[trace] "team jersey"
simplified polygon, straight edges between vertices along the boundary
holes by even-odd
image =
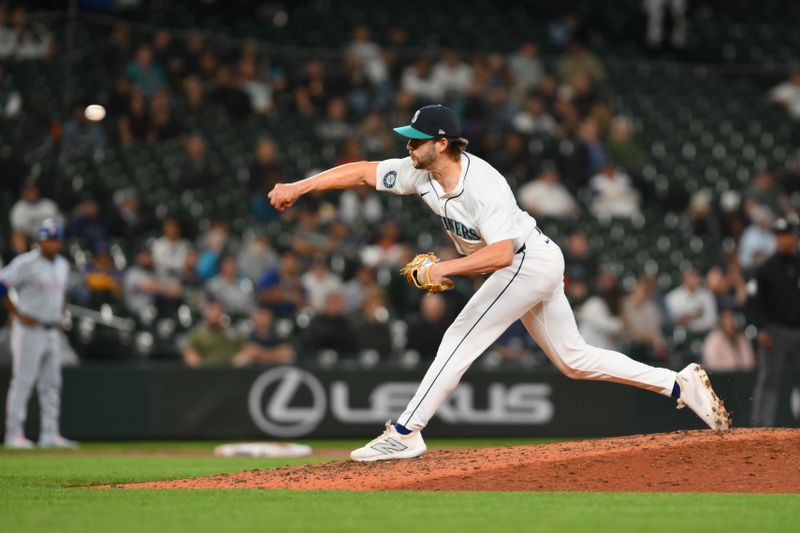
[[[66,289],[68,281],[69,268],[67,260],[58,254],[52,261],[41,256],[39,248],[18,256],[0,271],[0,280],[10,288],[14,288],[17,294],[15,305],[21,314],[43,323],[50,324],[60,323],[63,316]]]
[[[487,162],[469,153],[461,154],[461,175],[457,186],[447,194],[429,171],[414,168],[411,157],[381,161],[377,166],[376,189],[400,195],[417,194],[434,213],[439,216],[446,232],[462,255],[468,255],[490,244],[504,240],[512,240],[515,251],[521,248],[528,236],[536,227],[536,220],[520,208],[505,178]]]

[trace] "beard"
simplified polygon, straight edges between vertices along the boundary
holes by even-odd
[[[420,169],[424,170],[430,168],[431,165],[436,162],[437,158],[437,154],[435,150],[429,150],[424,153],[417,156],[411,156],[413,165],[416,169]]]

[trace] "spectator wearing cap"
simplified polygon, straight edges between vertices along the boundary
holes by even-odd
[[[553,164],[544,165],[536,179],[520,188],[518,194],[518,198],[521,206],[535,217],[556,218],[563,218],[574,217],[578,215],[579,209],[576,201],[561,182],[557,170]]]
[[[27,178],[22,183],[20,189],[20,198],[12,207],[10,214],[10,221],[12,230],[22,231],[31,238],[35,237],[38,229],[44,220],[52,218],[57,219],[62,218],[55,202],[49,199],[41,197],[37,181],[33,178]]]
[[[776,251],[758,269],[749,287],[749,305],[751,321],[758,329],[759,356],[758,361],[758,374],[753,400],[752,425],[757,426],[771,426],[775,424],[782,381],[788,373],[792,373],[795,385],[800,386],[800,258],[798,254],[798,235],[800,231],[798,221],[780,217],[774,223],[772,228],[776,238]]]

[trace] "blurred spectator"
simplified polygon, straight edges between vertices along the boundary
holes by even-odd
[[[271,191],[275,184],[286,180],[286,173],[279,159],[278,152],[278,148],[275,142],[268,137],[262,137],[258,139],[255,150],[255,160],[249,169],[249,183],[250,191],[258,195],[264,195]]]
[[[163,278],[158,276],[155,271],[152,253],[149,248],[143,247],[137,251],[134,264],[129,267],[123,274],[122,283],[126,306],[132,312],[139,316],[143,315],[149,307],[154,306],[161,316],[176,309],[182,290],[180,283],[176,278]]]
[[[625,330],[621,314],[621,294],[617,284],[617,277],[610,270],[603,270],[597,278],[597,293],[588,297],[576,312],[576,316],[580,333],[589,345],[614,350],[619,350],[624,340]]]
[[[150,117],[145,100],[140,92],[136,91],[131,94],[128,104],[127,112],[119,120],[117,125],[120,142],[124,145],[136,140],[142,140],[146,139],[151,130],[150,127]]]
[[[156,239],[152,244],[151,248],[156,271],[160,276],[175,275],[180,275],[186,261],[187,254],[191,248],[191,244],[186,240],[181,237],[181,227],[175,219],[171,218],[164,219],[162,227],[162,236]]]
[[[514,115],[511,126],[517,131],[526,135],[533,136],[549,137],[554,134],[557,126],[554,118],[547,112],[543,100],[537,96],[531,96],[527,101],[524,110]]]
[[[747,297],[745,281],[740,268],[738,264],[730,264],[727,271],[718,266],[712,267],[708,272],[706,276],[706,285],[714,297],[718,314],[725,310],[740,310],[744,307]]]
[[[71,108],[71,117],[63,124],[61,138],[63,148],[67,153],[95,156],[104,150],[106,146],[106,137],[104,124],[101,122],[91,122],[86,119],[85,112],[85,105],[78,103],[74,103]]]
[[[6,264],[10,263],[17,255],[30,251],[30,243],[28,235],[26,232],[19,230],[12,230],[9,235],[8,242],[8,246],[3,248],[2,260]]]
[[[442,98],[446,100],[456,98],[465,94],[471,85],[473,78],[473,72],[471,67],[462,61],[456,53],[452,51],[448,51],[443,54],[442,59],[433,67],[431,77],[435,92]]]
[[[444,298],[439,294],[431,294],[422,298],[420,302],[419,315],[412,318],[409,322],[406,349],[418,352],[423,359],[434,359],[445,332],[450,325]]]
[[[327,104],[325,118],[317,123],[316,128],[316,132],[317,136],[321,141],[331,143],[342,143],[353,135],[354,131],[352,127],[347,121],[347,106],[345,100],[341,98],[333,98]]]
[[[16,34],[11,26],[10,21],[8,6],[3,3],[0,7],[0,60],[5,60],[10,58],[13,54],[16,43]]]
[[[429,102],[438,101],[441,95],[432,75],[432,70],[430,58],[426,55],[421,55],[414,63],[406,67],[403,72],[401,82],[401,89],[410,93],[418,102]]]
[[[633,187],[628,176],[620,171],[613,163],[609,162],[603,166],[602,171],[591,179],[589,185],[592,197],[590,209],[595,216],[600,219],[615,218],[633,218],[640,215],[638,192]]]
[[[578,125],[576,148],[568,163],[575,186],[581,187],[599,172],[602,172],[607,165],[612,165],[600,137],[599,125],[594,119],[586,119]],[[560,119],[561,136],[571,136],[571,131],[563,131],[570,118],[562,115]],[[572,116],[577,118],[577,108],[570,102],[566,109],[571,110]]]
[[[180,103],[180,114],[186,120],[196,123],[199,116],[207,111],[205,100],[205,88],[201,79],[196,76],[190,76],[185,79],[183,86],[183,94]]]
[[[795,219],[780,218],[772,225],[777,242],[776,253],[760,266],[750,289],[750,300],[751,322],[758,330],[759,359],[757,380],[753,398],[752,425],[772,427],[775,423],[782,384],[786,375],[792,375],[795,386],[800,386],[800,315],[800,259],[798,255],[798,237],[800,233],[800,223]]]
[[[540,80],[544,74],[544,67],[539,57],[539,50],[537,44],[530,42],[523,42],[518,51],[511,55],[508,62],[508,68],[520,90],[520,94],[526,94],[530,92],[538,85]]]
[[[106,241],[109,235],[107,223],[102,217],[96,200],[91,195],[85,195],[80,201],[74,214],[69,221],[65,229],[65,236],[68,238],[77,239],[84,244],[97,243]]]
[[[6,74],[4,69],[4,65],[0,64],[0,117],[5,118],[12,118],[18,116],[22,108],[22,98],[13,81],[12,77]],[[2,39],[2,34],[0,34],[0,39]],[[0,33],[2,28],[0,25]]]
[[[154,93],[164,88],[166,84],[166,76],[162,66],[153,61],[152,49],[148,46],[144,45],[139,47],[132,62],[127,65],[125,72],[128,77],[134,85],[145,97],[149,97]]]
[[[150,108],[150,129],[147,137],[150,142],[161,142],[179,137],[183,132],[183,127],[181,123],[173,114],[168,95],[164,90],[155,93],[151,99]]]
[[[393,267],[400,265],[399,259],[402,255],[404,251],[403,246],[398,242],[400,234],[400,228],[398,224],[388,220],[382,227],[374,243],[366,246],[361,251],[360,256],[362,263],[370,267],[387,266]]]
[[[238,237],[232,235],[229,220],[222,218],[215,218],[211,223],[209,230],[202,235],[197,240],[197,247],[200,253],[198,262],[197,273],[204,280],[208,280],[215,276],[219,273],[220,264],[220,256],[235,254],[239,249]]]
[[[291,317],[305,305],[306,301],[300,278],[300,261],[295,253],[288,251],[281,256],[279,268],[266,271],[258,282],[259,296],[259,301],[270,308],[278,318]]]
[[[776,245],[775,237],[771,229],[774,217],[770,209],[766,206],[756,205],[750,211],[750,216],[753,221],[744,231],[739,242],[739,260],[742,268],[748,271],[755,269],[768,257],[774,252]]]
[[[668,293],[665,298],[665,302],[672,321],[675,325],[686,327],[691,333],[706,333],[716,326],[717,318],[716,303],[712,294],[708,289],[702,286],[702,279],[696,269],[692,268],[683,273],[681,285]]]
[[[512,188],[516,190],[516,185],[530,180],[536,173],[537,161],[527,149],[525,136],[516,131],[512,130],[506,132],[503,138],[503,145],[498,149],[492,151],[488,156],[492,164],[508,181]]]
[[[604,81],[606,77],[606,73],[599,59],[590,51],[577,39],[573,39],[568,48],[567,53],[560,58],[557,65],[559,77],[563,81],[571,80],[576,73],[583,72],[589,76],[591,81],[595,83]]]
[[[338,294],[342,292],[343,285],[340,277],[330,271],[324,256],[317,256],[314,259],[309,270],[301,276],[301,284],[307,296],[307,301],[314,310],[320,312],[324,309],[329,295],[334,293]]]
[[[392,336],[388,325],[389,313],[386,304],[385,297],[380,289],[372,288],[366,294],[358,314],[353,320],[353,330],[356,334],[356,341],[358,350],[361,354],[368,350],[376,352],[380,360],[388,360],[392,353]]]
[[[22,182],[20,189],[20,198],[12,207],[10,213],[10,223],[12,229],[21,231],[30,237],[35,236],[39,227],[44,220],[50,218],[62,219],[55,201],[41,197],[38,184],[35,178],[29,177]]]
[[[376,112],[368,114],[361,123],[358,129],[358,137],[365,153],[368,158],[381,158],[387,153],[391,151],[396,141],[396,139],[391,136],[389,128],[387,128],[382,115]]]
[[[182,289],[182,297],[184,302],[194,309],[199,309],[204,300],[204,281],[198,274],[199,253],[194,249],[190,247],[185,256],[185,259],[177,278],[180,282]],[[166,275],[171,278],[176,276],[174,273]]]
[[[295,358],[295,352],[290,343],[278,338],[274,326],[274,315],[269,308],[258,306],[251,312],[250,319],[253,328],[248,336],[246,342],[239,352],[235,354],[232,360],[233,365],[237,367],[249,365],[268,365],[291,364]]]
[[[238,255],[238,266],[243,275],[255,283],[257,283],[266,271],[277,267],[279,263],[279,256],[271,246],[267,235],[262,231],[256,231],[247,239],[241,248]]]
[[[349,314],[355,312],[361,308],[367,293],[371,290],[379,288],[376,281],[374,269],[364,266],[360,266],[352,278],[344,283],[342,287],[342,293],[345,299],[345,312]]]
[[[707,187],[694,192],[690,198],[686,212],[691,228],[692,234],[701,237],[719,237],[721,233],[720,223],[713,209],[713,194]]]
[[[536,349],[536,345],[529,333],[525,328],[519,319],[509,326],[506,330],[487,351],[487,355],[492,354],[497,354],[500,360],[494,360],[490,358],[484,359],[484,363],[493,366],[498,363],[505,364],[520,364],[525,366],[529,366],[536,363],[534,352]]]
[[[660,47],[663,40],[665,14],[669,8],[671,18],[671,29],[670,43],[675,48],[684,48],[687,43],[687,19],[686,15],[688,4],[688,0],[643,0],[643,7],[647,17],[646,32],[646,42],[649,47],[654,48]]]
[[[188,336],[187,345],[183,353],[183,360],[186,365],[193,368],[208,366],[222,365],[230,363],[235,355],[242,349],[244,342],[235,328],[230,327],[229,321],[225,315],[223,306],[217,302],[208,302],[203,312],[203,323],[195,328]]]
[[[185,158],[180,171],[181,179],[181,183],[184,187],[193,188],[201,190],[207,190],[211,187],[217,185],[223,173],[221,168],[218,162],[207,154],[207,147],[205,139],[200,134],[193,134],[188,137],[185,144]]]
[[[543,166],[542,170],[536,179],[524,185],[519,189],[518,196],[521,207],[536,217],[555,218],[577,217],[579,210],[576,201],[560,181],[557,170],[553,164]]]
[[[305,333],[306,341],[306,350],[310,353],[317,353],[323,350],[333,350],[340,356],[355,355],[358,349],[358,343],[357,338],[359,333],[354,330],[344,311],[344,299],[341,293],[334,292],[328,295],[322,311],[313,317]]]
[[[365,187],[346,190],[341,195],[339,199],[339,205],[338,216],[341,221],[352,227],[358,227],[364,225],[373,226],[379,223],[384,217],[384,210],[379,195],[372,189]]]
[[[222,304],[227,314],[237,316],[249,314],[255,306],[254,284],[247,278],[240,275],[235,256],[223,256],[219,262],[219,274],[208,281],[205,286],[207,293],[211,299]]]
[[[252,110],[250,96],[239,86],[239,81],[234,75],[232,69],[224,65],[219,67],[216,73],[214,85],[208,94],[208,101],[212,104],[217,106],[229,116],[235,119],[241,119],[249,115]]]
[[[258,66],[254,58],[243,57],[238,65],[240,82],[239,83],[240,88],[249,98],[251,110],[258,114],[264,114],[269,112],[272,107],[272,90],[259,71]]]
[[[575,105],[581,117],[588,117],[594,105],[598,102],[598,98],[594,90],[592,83],[592,79],[588,73],[584,71],[577,71],[569,80],[569,84],[563,88],[568,92],[570,101]],[[598,122],[599,127],[604,125]],[[601,127],[601,133],[605,131]]]
[[[116,237],[129,244],[136,244],[144,238],[150,229],[150,222],[142,212],[138,194],[134,188],[123,188],[114,191],[112,198],[114,208],[109,217],[109,232],[112,237]]]
[[[768,94],[769,99],[785,108],[789,115],[794,119],[800,119],[800,70],[791,74],[789,80],[782,82],[770,90]]]
[[[598,266],[597,261],[589,246],[588,236],[582,231],[578,230],[573,232],[568,236],[566,249],[564,254],[565,258],[565,275],[571,281],[581,280],[591,285],[594,281],[597,274]]]
[[[752,220],[752,210],[757,206],[765,206],[776,216],[784,216],[791,213],[791,208],[787,197],[780,184],[777,183],[772,173],[766,169],[761,169],[756,175],[752,183],[745,192],[745,210]]]
[[[26,9],[18,5],[11,14],[11,20],[13,25],[14,43],[12,49],[12,55],[17,61],[36,60],[50,59],[54,50],[54,42],[52,34],[46,26],[39,21],[29,22]]]
[[[632,292],[622,300],[622,319],[626,333],[632,343],[628,350],[629,354],[637,360],[664,360],[667,356],[666,344],[662,332],[663,317],[660,309],[653,297],[654,279],[647,277],[640,277],[637,281]]]
[[[322,231],[319,212],[313,205],[307,204],[300,208],[298,214],[297,225],[294,229],[291,244],[292,249],[301,256],[310,257],[316,255],[318,252],[327,250],[328,240],[326,234]]]
[[[91,307],[98,308],[101,303],[113,303],[121,299],[123,294],[122,287],[122,274],[116,267],[108,243],[100,242],[95,245],[93,259],[87,266],[84,276],[84,285],[88,291],[87,302]]]
[[[620,115],[613,118],[611,122],[610,135],[607,145],[609,155],[619,166],[623,168],[629,173],[635,175],[640,175],[647,159],[646,152],[642,147],[633,137],[633,128],[630,118]]]
[[[369,81],[371,85],[376,86],[382,85],[387,79],[388,75],[387,67],[383,58],[383,53],[380,46],[371,40],[368,27],[362,24],[356,27],[353,33],[353,39],[345,51],[345,55],[351,55],[357,59],[363,73]]]
[[[132,54],[131,36],[129,26],[123,22],[119,22],[115,25],[110,39],[103,50],[105,57],[105,66],[108,71],[114,71],[118,69],[120,65],[124,65],[128,64]]]
[[[734,310],[726,310],[721,313],[719,326],[706,337],[703,347],[703,353],[702,357],[705,368],[711,371],[749,371],[755,367],[755,358],[751,343],[742,332],[737,323],[737,318]]]

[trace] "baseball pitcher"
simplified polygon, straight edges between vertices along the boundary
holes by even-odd
[[[488,278],[461,311],[443,337],[436,356],[410,403],[394,425],[388,423],[383,434],[350,454],[357,461],[413,458],[427,451],[420,432],[457,385],[467,368],[514,322],[519,319],[559,371],[571,378],[612,381],[632,385],[677,399],[678,407],[689,406],[708,426],[721,432],[728,429],[730,421],[722,403],[716,396],[702,367],[692,363],[679,373],[639,363],[618,352],[587,345],[580,334],[563,289],[564,259],[560,248],[538,228],[535,219],[520,208],[505,178],[483,159],[465,151],[468,141],[462,138],[460,122],[454,112],[442,105],[430,105],[417,110],[409,125],[394,129],[407,139],[408,157],[377,162],[360,162],[341,165],[301,181],[276,185],[268,195],[272,205],[281,211],[291,206],[301,195],[319,190],[352,188],[365,185],[393,194],[416,195],[440,218],[445,231],[463,257],[441,262],[431,254],[420,254],[402,271],[413,286],[433,292],[452,288],[451,276],[488,274]]]

